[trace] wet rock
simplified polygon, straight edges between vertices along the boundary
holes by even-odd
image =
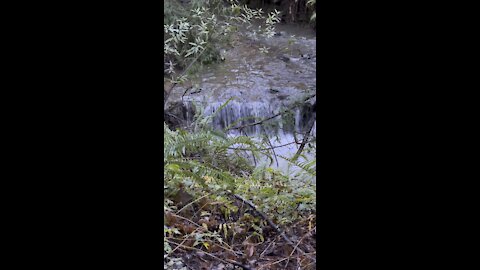
[[[226,51],[225,49],[221,49],[219,53],[220,55],[220,59],[221,61],[225,61],[225,57],[227,52]]]
[[[270,88],[269,91],[270,93],[275,94],[280,92],[280,91],[276,89]]]
[[[296,62],[303,58],[301,57],[294,57],[286,55],[280,55],[276,57],[278,58],[276,59],[279,59],[283,61],[284,62]]]
[[[277,57],[279,59],[285,62],[289,62],[290,60],[290,58],[284,55],[281,55]]]
[[[301,58],[306,59],[312,59],[316,57],[316,55],[312,55],[312,54],[307,53],[305,54],[301,54]]]
[[[164,111],[165,122],[171,129],[175,129],[181,127],[186,127],[187,124],[192,122],[195,114],[195,109],[194,105],[188,102],[177,101],[171,103]]]
[[[202,88],[200,88],[192,92],[190,93],[192,94],[197,94],[201,92],[202,90]]]

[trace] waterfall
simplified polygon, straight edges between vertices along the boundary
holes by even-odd
[[[203,110],[204,116],[209,116],[213,115],[212,124],[215,129],[220,130],[224,130],[229,127],[239,127],[246,126],[242,130],[243,134],[253,136],[261,134],[274,135],[280,133],[292,134],[293,132],[302,133],[306,132],[309,127],[309,123],[314,120],[314,115],[309,104],[306,104],[299,108],[294,109],[290,114],[282,114],[262,123],[261,125],[247,126],[249,125],[268,118],[278,114],[286,109],[275,104],[264,102],[240,102],[232,100],[220,111],[220,109],[226,102],[214,102],[205,104]],[[202,106],[201,104],[190,101],[184,101],[184,117],[187,122],[193,122],[195,111],[195,106]],[[231,129],[232,134],[238,133],[238,129]],[[316,124],[314,124],[314,130],[316,130]]]

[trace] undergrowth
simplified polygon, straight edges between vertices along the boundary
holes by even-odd
[[[299,162],[288,157],[282,157],[301,169],[297,174],[287,175],[264,164],[255,166],[245,157],[245,152],[258,158],[262,156],[272,158],[270,153],[265,150],[268,145],[247,136],[231,137],[225,134],[221,134],[208,128],[211,117],[198,116],[190,132],[183,130],[172,130],[164,123],[164,218],[164,247],[165,269],[233,269],[237,267],[245,269],[314,269],[316,265],[315,260],[316,206],[315,161]]]
[[[221,49],[228,45],[232,46],[232,40],[238,32],[239,27],[246,26],[251,33],[270,37],[274,36],[274,25],[280,21],[279,17],[280,13],[276,10],[266,14],[260,9],[251,9],[244,5],[240,5],[238,1],[232,0],[225,1],[219,0],[196,0],[183,4],[175,0],[165,1],[164,22],[164,75],[168,76],[170,81],[177,82],[184,81],[187,74],[178,75],[179,72],[187,69],[198,70],[200,66],[222,60]],[[257,28],[253,29],[251,23],[256,20],[264,22]]]

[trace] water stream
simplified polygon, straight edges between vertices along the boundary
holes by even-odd
[[[239,37],[233,46],[224,52],[225,61],[205,68],[199,72],[198,77],[183,85],[179,85],[172,95],[171,100],[182,100],[183,118],[192,122],[196,106],[202,108],[206,115],[217,113],[213,120],[213,126],[217,129],[223,129],[233,126],[243,126],[278,114],[291,107],[294,102],[303,100],[316,91],[316,38],[310,29],[286,25],[277,27],[278,34],[270,39],[254,36],[249,33],[244,33]],[[260,137],[265,134],[269,137],[273,146],[289,144],[283,147],[275,148],[275,154],[284,156],[291,157],[297,152],[299,145],[295,143],[294,132],[300,141],[313,124],[312,135],[316,134],[315,111],[316,97],[301,105],[260,125],[252,126],[242,129],[243,134],[255,137]],[[286,162],[279,157],[273,166],[286,171]],[[239,134],[239,130],[235,129],[228,132],[231,137]],[[228,99],[232,99],[225,108],[218,113],[219,109]],[[305,152],[307,160],[315,155]],[[259,48],[267,48],[268,52],[261,52]]]

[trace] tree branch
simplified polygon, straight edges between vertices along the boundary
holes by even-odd
[[[172,79],[172,84],[168,90],[168,91],[164,89],[164,109],[171,93],[173,89],[178,83],[178,79],[182,78],[187,72],[206,50],[204,49],[201,53],[196,56],[192,61],[183,71],[180,76],[177,77],[177,80],[174,81]]]
[[[310,134],[312,130],[315,123],[315,119],[314,118],[312,122],[309,129],[305,134],[301,144],[297,152],[292,159],[294,161],[298,159],[298,158],[301,154],[306,144],[309,140]]]

